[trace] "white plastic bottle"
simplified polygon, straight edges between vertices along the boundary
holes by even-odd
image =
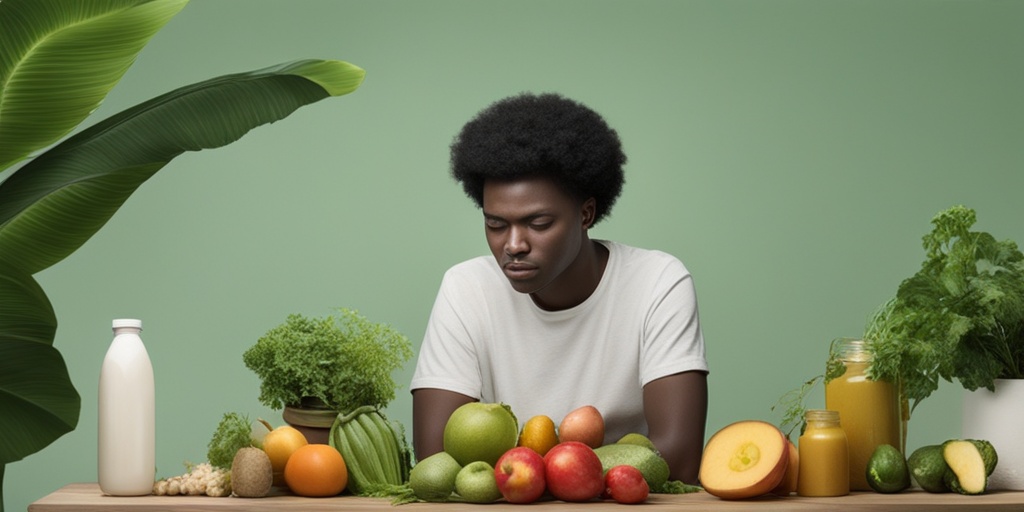
[[[102,493],[118,496],[149,495],[152,491],[155,474],[155,395],[152,365],[140,335],[142,325],[139,319],[114,319],[113,324],[114,338],[105,356],[100,374],[98,428],[98,482]]]

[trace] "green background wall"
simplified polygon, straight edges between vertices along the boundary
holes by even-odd
[[[830,339],[860,334],[868,317],[924,259],[920,241],[934,213],[960,202],[978,210],[980,229],[1024,243],[1020,199],[1024,184],[1024,3],[1005,1],[484,1],[193,1],[156,37],[88,124],[170,89],[215,76],[308,57],[348,60],[368,70],[357,93],[316,103],[225,148],[182,155],[140,188],[104,229],[70,258],[37,276],[59,315],[57,339],[83,403],[79,427],[43,451],[7,467],[5,493],[8,510],[18,510],[67,483],[96,480],[96,387],[113,317],[141,317],[157,380],[158,476],[180,474],[184,461],[203,462],[210,435],[224,412],[235,411],[281,423],[280,414],[257,403],[258,383],[240,356],[259,336],[294,312],[318,316],[346,306],[394,326],[419,344],[441,275],[450,264],[486,252],[479,213],[447,175],[448,144],[461,125],[489,102],[522,91],[558,91],[593,106],[619,131],[629,158],[625,191],[612,216],[591,234],[669,252],[683,259],[695,277],[711,367],[708,435],[734,420],[779,418],[770,408],[782,394],[822,371]],[[908,444],[911,449],[959,435],[962,391],[958,384],[946,383],[914,412]],[[388,414],[411,426],[410,363],[396,377],[403,385]],[[812,394],[811,406],[824,404],[820,385]]]

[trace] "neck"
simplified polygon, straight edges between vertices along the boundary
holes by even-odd
[[[603,245],[595,241],[585,238],[578,256],[572,264],[558,279],[539,291],[532,293],[531,297],[537,306],[544,310],[555,311],[568,309],[579,305],[592,295],[601,281],[608,259],[608,249]]]

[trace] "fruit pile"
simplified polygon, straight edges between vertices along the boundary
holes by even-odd
[[[524,504],[536,501],[547,495],[562,501],[575,502],[610,499],[620,503],[640,503],[646,501],[650,492],[658,492],[665,486],[669,475],[668,463],[654,450],[653,444],[642,434],[629,434],[614,444],[604,445],[605,427],[602,414],[593,406],[583,406],[567,414],[556,428],[551,417],[540,415],[530,418],[519,431],[517,418],[506,404],[474,402],[461,406],[451,415],[444,430],[443,451],[420,460],[410,471],[409,485],[417,499],[425,501],[459,501],[475,503],[488,503],[503,499],[509,503]]]
[[[221,497],[232,496],[247,498],[256,498],[268,496],[273,486],[287,487],[292,493],[301,496],[320,497],[337,495],[345,489],[348,479],[347,467],[343,458],[337,449],[325,444],[310,444],[300,431],[288,425],[273,428],[261,419],[267,431],[250,446],[240,448],[235,453],[228,470],[206,463],[193,467],[185,474],[159,480],[154,484],[153,493],[157,495],[201,495]]]
[[[705,447],[700,468],[700,482],[707,492],[723,499],[746,499],[770,493],[785,497],[796,491],[799,474],[799,457],[797,448],[775,425],[757,420],[737,421],[724,427],[711,437]],[[897,493],[909,488],[913,480],[924,490],[930,492],[954,492],[971,495],[985,493],[987,481],[998,461],[996,451],[988,441],[956,439],[937,445],[924,446],[916,450],[906,459],[897,448],[885,444],[877,446],[868,462],[865,475],[873,490],[880,493]]]
[[[303,433],[293,427],[286,425],[271,429],[269,424],[264,423],[270,431],[263,437],[261,447],[270,463],[268,468],[273,485],[287,487],[293,494],[310,497],[326,497],[340,494],[346,487],[349,477],[345,460],[337,449],[327,444],[309,443]],[[232,480],[238,494],[236,481],[238,468],[232,464]],[[249,497],[266,496],[272,486],[268,485],[261,492]]]

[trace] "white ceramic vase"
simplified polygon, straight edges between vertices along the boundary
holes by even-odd
[[[997,379],[994,384],[995,392],[982,388],[972,392],[966,392],[963,401],[962,436],[968,439],[983,439],[991,442],[998,455],[998,463],[989,480],[989,490],[1024,490],[1024,436],[1022,430],[1024,423],[1024,379]]]

